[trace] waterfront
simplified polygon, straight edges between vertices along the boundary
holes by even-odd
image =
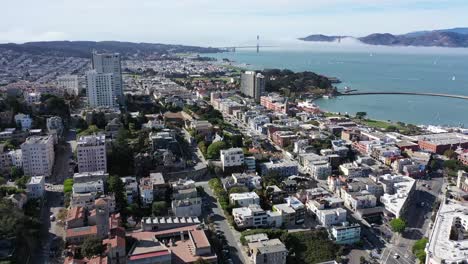
[[[313,48],[296,50],[288,49],[273,49],[262,51],[258,54],[253,50],[243,50],[233,53],[213,54],[217,58],[227,58],[255,69],[274,68],[285,68],[297,71],[311,71],[329,76],[337,77],[344,82],[337,87],[348,86],[361,92],[368,91],[429,92],[462,95],[468,95],[468,53],[466,49],[446,49],[384,48],[374,47],[367,49],[350,49],[346,45],[343,50],[337,46],[323,49],[319,48]],[[323,109],[336,112],[346,112],[353,114],[358,111],[364,111],[368,113],[369,117],[384,120],[401,121],[417,124],[468,125],[468,101],[459,99],[402,95],[366,95],[360,96],[341,97],[327,100],[323,99],[317,100],[317,104]]]

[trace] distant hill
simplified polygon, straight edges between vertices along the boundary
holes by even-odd
[[[100,52],[116,52],[121,53],[123,57],[128,57],[137,54],[142,54],[140,55],[159,53],[157,54],[180,53],[192,52],[201,53],[213,53],[220,52],[220,50],[216,48],[209,48],[193,46],[163,44],[143,43],[139,43],[112,41],[104,41],[100,42],[90,41],[51,41],[47,42],[29,42],[22,44],[9,43],[5,44],[0,44],[0,49],[5,49],[20,52],[25,52],[33,54],[38,54],[75,57],[89,57],[92,50],[96,50]]]
[[[340,38],[342,38],[342,36],[328,36],[320,34],[316,34],[314,35],[310,35],[304,38],[299,38],[299,39],[304,41],[321,42],[333,42],[339,39]]]
[[[363,37],[355,38],[364,43],[372,45],[399,46],[420,46],[455,47],[468,47],[468,28],[454,28],[452,29],[445,29],[430,31],[423,31],[413,32],[401,35],[395,35],[388,33],[376,33]],[[311,36],[323,36],[321,35],[311,35],[310,37],[300,38],[300,40],[308,41],[328,41],[326,40],[332,41],[336,40],[337,36],[324,36],[319,39],[323,40],[318,40],[314,37]]]

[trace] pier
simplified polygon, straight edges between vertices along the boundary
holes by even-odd
[[[412,95],[423,96],[444,97],[450,98],[463,99],[468,100],[468,95],[457,95],[451,94],[435,93],[431,93],[411,92],[357,92],[351,91],[347,93],[346,92],[340,93],[338,93],[338,96],[346,96],[367,95]]]

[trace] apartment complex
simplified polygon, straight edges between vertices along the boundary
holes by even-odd
[[[99,171],[107,172],[107,161],[106,154],[105,135],[101,134],[97,135],[84,136],[80,137],[77,143],[76,152],[77,150],[78,169],[80,173],[86,172],[90,172]]]
[[[78,95],[79,93],[79,80],[77,75],[64,75],[57,78],[57,86],[65,90],[65,92],[71,95]]]
[[[89,106],[94,108],[97,107],[110,107],[112,108],[117,106],[116,99],[113,74],[111,73],[100,73],[95,70],[91,70],[86,72],[86,87],[88,103]]]
[[[50,135],[48,136],[33,136],[28,138],[21,146],[22,155],[23,163],[23,168],[25,175],[32,176],[51,176],[55,159],[54,146],[54,138]]]
[[[92,66],[93,70],[100,74],[112,74],[112,90],[114,94],[119,101],[123,101],[123,89],[121,67],[121,61],[120,54],[116,53],[111,54],[109,53],[98,53],[94,51],[92,55]]]
[[[260,102],[260,99],[261,95],[265,90],[265,77],[261,74],[254,71],[247,71],[241,74],[241,93],[245,95],[253,98],[256,102]]]

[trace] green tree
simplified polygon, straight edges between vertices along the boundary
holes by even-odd
[[[98,127],[94,125],[90,125],[87,129],[84,130],[79,133],[79,136],[83,136],[96,134],[100,132],[101,130],[102,132],[102,130],[98,128]]]
[[[450,159],[455,159],[457,157],[457,153],[452,149],[449,149],[444,152],[444,156],[445,156]]]
[[[231,146],[234,147],[243,147],[243,139],[241,135],[234,135],[230,138]]]
[[[423,238],[417,241],[416,241],[412,248],[412,251],[415,256],[419,259],[420,263],[425,263],[426,256],[425,249],[426,245],[428,242],[428,238]]]
[[[203,155],[206,157],[207,153],[207,147],[205,142],[204,141],[200,141],[198,144],[198,147]]]
[[[70,193],[72,192],[73,182],[74,184],[73,179],[67,179],[65,180],[63,185],[64,185],[63,189],[64,193]]]
[[[218,141],[211,144],[210,145],[207,149],[207,155],[206,155],[208,159],[216,159],[220,157],[220,150],[225,149],[228,147],[226,143],[222,141]]]
[[[134,158],[133,151],[130,147],[128,141],[130,134],[128,130],[124,129],[120,129],[116,138],[112,145],[111,152],[109,156],[108,163],[108,167],[111,174],[121,176],[126,176],[131,174],[135,171],[133,170],[134,162]]]
[[[152,205],[152,212],[154,216],[162,216],[167,214],[167,203],[164,201],[154,201]]]
[[[24,174],[24,172],[22,168],[12,167],[11,170],[11,176],[13,179],[17,179],[23,176]]]
[[[398,233],[402,233],[405,229],[406,227],[406,223],[403,219],[399,218],[395,218],[390,221],[390,226],[393,231]]]
[[[196,264],[209,264],[209,262],[204,259],[200,257],[193,263]]]
[[[357,112],[356,114],[356,118],[360,119],[364,119],[367,115],[367,113],[365,112]]]
[[[104,245],[102,244],[102,240],[96,237],[92,237],[85,239],[82,245],[81,246],[81,252],[82,256],[89,258],[94,257],[92,256],[97,256],[101,255],[104,251]]]
[[[111,177],[110,175],[108,182],[109,192],[114,193],[117,209],[121,210],[127,207],[127,202],[124,183],[123,182],[120,177],[113,175]]]
[[[29,176],[23,176],[15,180],[15,184],[19,187],[18,188],[22,189],[26,189],[26,185],[28,182],[30,178]]]

